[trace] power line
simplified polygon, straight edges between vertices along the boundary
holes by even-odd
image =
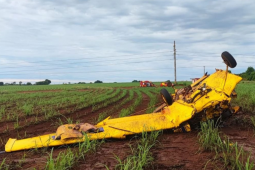
[[[87,63],[99,62],[102,61],[100,62],[115,61],[123,61],[127,60],[127,61],[131,59],[137,59],[137,57],[133,57],[131,58],[119,59],[115,60],[117,59],[107,60],[94,60],[90,61],[78,62],[65,63],[59,64],[53,63],[54,66],[58,65],[62,66],[66,66],[68,63],[68,65],[72,64],[76,64]],[[27,66],[20,66],[22,67],[18,66],[20,67],[14,66],[16,67],[1,67],[4,68],[16,68],[29,67]],[[49,66],[49,64],[45,65],[41,65],[29,66],[30,67],[47,66]],[[155,56],[150,57],[146,56],[147,57],[139,57],[139,59],[142,58],[142,59],[145,58],[155,58]],[[164,55],[163,57],[165,57]]]
[[[64,64],[56,64],[55,61],[70,61],[79,60],[90,59],[94,59],[94,57],[90,58],[85,58],[71,59],[59,60],[43,61],[30,62],[26,62],[26,64],[37,63],[39,63],[40,64],[39,66],[45,66],[49,66],[49,64],[45,65],[41,65],[42,62],[43,63],[47,63],[49,62],[54,64],[54,66],[58,65],[61,66],[63,65],[64,67]],[[93,60],[91,61],[78,62],[64,63],[69,65],[72,64],[78,64],[83,63],[98,62],[103,60]],[[127,55],[121,55],[124,56],[134,56],[148,54],[154,54],[170,52],[172,51],[161,51],[163,52],[146,53],[141,54]],[[109,61],[124,60],[137,59],[137,57],[131,57],[133,58],[118,59],[114,58],[116,59],[108,60],[104,60],[104,62]],[[11,67],[1,67],[4,68],[12,68],[33,67],[38,67],[38,66],[38,65],[34,66],[19,66]],[[176,54],[179,55],[184,55],[185,57],[194,56],[191,54],[186,55],[184,54]],[[147,57],[138,57],[141,58],[151,58],[155,56],[150,57],[146,56]],[[212,58],[209,56],[203,56],[201,57]],[[194,61],[204,61],[202,60],[191,60]],[[255,57],[245,57],[248,58],[252,58],[254,59]],[[107,57],[110,58],[115,57],[117,56],[113,56],[111,57]],[[99,58],[106,58],[104,57],[96,57]],[[17,65],[17,63],[10,63],[13,64]],[[205,60],[208,61],[210,60]],[[119,57],[121,57],[120,55]]]
[[[66,63],[62,64],[55,64],[54,62],[54,66],[63,66],[65,69],[67,64],[69,65],[74,64],[90,63],[102,61],[103,60],[95,60],[93,61],[77,62]],[[29,67],[29,68],[33,67],[44,66],[51,66],[47,64],[48,65],[39,65],[29,66],[25,66],[19,67],[21,66],[7,67],[2,67],[2,69],[7,68],[7,69],[10,68],[22,68],[26,67],[25,68]],[[115,64],[104,64],[98,65],[82,66],[84,67],[88,67],[101,66],[114,65],[121,64],[125,64],[123,63],[117,63]],[[213,60],[197,59],[191,59],[188,61],[215,61],[215,59]],[[124,61],[132,59],[137,59],[137,57],[133,58],[119,59],[117,60],[119,61]],[[151,61],[139,61],[137,62],[124,62],[127,63],[136,63],[149,62],[153,62]],[[252,63],[254,62],[246,61],[242,61],[242,63]],[[152,57],[139,57],[139,59],[142,58],[155,58],[154,56]],[[112,61],[116,61],[115,59],[113,60],[105,60],[102,62]],[[184,59],[178,58],[180,59],[175,59],[178,60],[186,60],[188,59]],[[60,67],[53,67],[53,69],[58,68]],[[165,61],[166,59],[164,59],[162,60],[161,58],[161,61]],[[24,70],[27,71],[33,71],[31,70]],[[68,68],[72,68],[74,67],[70,67],[68,66]],[[172,59],[167,59],[168,60],[174,60]],[[164,55],[163,57],[165,57]],[[22,69],[21,71],[23,71]],[[9,70],[8,72],[10,72]],[[13,72],[12,70],[11,72]]]
[[[80,68],[85,68],[89,67],[102,66],[117,65],[123,64],[138,63],[143,63],[154,62],[158,62],[170,60],[174,60],[172,59],[165,59],[164,60],[154,61],[156,60],[146,61],[128,62],[120,63],[110,64],[106,64],[96,65],[84,66],[80,66]],[[60,67],[62,68],[47,68],[47,72],[49,70],[56,70],[63,69],[67,69],[67,67]],[[29,71],[33,71],[35,70],[19,70],[17,71],[9,71],[6,73],[14,72]],[[35,71],[45,71],[45,69],[36,69]],[[75,66],[73,67],[68,67],[69,68],[78,68]],[[5,72],[0,72],[3,73]]]
[[[186,52],[190,54],[220,54],[218,53],[212,53],[200,52],[196,52],[188,51],[184,51],[180,50],[182,51],[177,50],[176,52],[184,52],[185,53]]]
[[[203,59],[194,59],[196,60],[192,59],[190,59],[188,60],[189,62],[192,61],[216,61],[216,59],[212,60],[211,60],[205,59],[207,60]],[[252,63],[254,62],[248,61],[243,61],[240,63]],[[176,59],[179,60],[188,61],[186,60],[188,59]],[[220,61],[220,58],[219,59]],[[255,60],[254,61],[255,63]],[[218,61],[217,60],[217,62],[218,62]]]
[[[43,60],[42,61],[26,62],[25,60],[26,64],[35,63],[47,63],[51,62],[50,63],[58,61],[70,61],[79,60],[90,59],[94,59],[95,57],[83,57],[81,58],[68,59],[54,60],[47,61]],[[116,57],[131,56],[143,55],[150,54],[156,54],[163,53],[174,52],[172,51],[163,51],[159,52],[154,52],[148,53],[136,54],[120,55],[112,56],[108,56],[96,57],[97,58],[112,58]],[[196,56],[198,54],[217,54],[218,56],[218,53],[212,53],[196,52],[192,52],[185,51],[189,54],[185,54],[179,53],[175,55],[193,56]],[[248,56],[253,55],[255,54],[234,54],[237,55],[244,55]],[[4,64],[16,64],[18,63],[9,62],[7,63]],[[211,57],[209,56],[198,56],[201,57]],[[1,56],[7,57],[6,56],[8,55],[0,55]],[[251,58],[255,58],[255,56],[253,57],[248,57]],[[7,56],[10,57],[14,57],[12,56]],[[186,52],[184,51],[182,51],[180,52]]]
[[[88,59],[103,58],[110,58],[117,57],[132,56],[144,55],[151,54],[155,54],[164,53],[173,52],[171,51],[162,51],[160,52],[153,52],[147,53],[137,54],[133,54],[121,55],[109,56],[95,57],[96,56],[92,57],[88,57],[84,58],[85,57],[80,58],[68,59],[55,60],[47,61],[44,60],[44,61],[25,62],[28,63],[36,63],[49,62],[64,61],[68,61],[72,60],[70,61],[77,60]],[[0,55],[1,56],[5,57],[5,55]],[[13,62],[10,62],[10,64],[13,64]],[[10,56],[8,57],[12,57],[14,56]]]
[[[187,54],[179,53],[176,55],[180,55],[185,57],[189,57],[192,56],[190,57],[195,56],[199,56],[196,54]],[[246,55],[245,59],[246,58],[255,58],[255,56],[250,55]],[[215,56],[200,56],[198,57],[207,58],[211,58]],[[218,53],[217,56],[219,56]],[[236,55],[235,58],[237,58]],[[245,55],[241,56],[242,57]]]
[[[125,62],[121,63],[107,64],[92,65],[86,66],[79,66],[78,68],[84,68],[100,66],[105,66],[116,65],[129,64],[134,63],[132,64],[141,63],[158,62],[173,60],[174,59],[165,59],[163,60],[157,60],[159,61],[151,60],[143,61]],[[68,66],[70,67],[63,67],[57,68],[59,67],[52,68],[48,68],[32,70],[31,69],[27,70],[20,70],[14,71],[0,72],[3,73],[9,73],[22,72],[41,71],[45,71],[45,70],[49,71],[56,70],[67,69],[72,68],[76,68],[78,67],[76,66],[72,67]],[[192,66],[188,67],[177,67],[180,68],[186,68],[199,67],[201,66]],[[204,60],[189,60],[192,61],[206,61]],[[0,74],[1,75],[13,75],[11,74]],[[205,60],[208,61],[216,61],[214,60]],[[245,63],[252,63],[250,62],[242,62]],[[208,66],[206,67],[210,67],[212,66]],[[20,75],[23,73],[19,74],[17,75]],[[201,67],[203,67],[202,65]],[[25,74],[24,72],[23,75],[24,74]],[[16,75],[18,74],[14,74]]]
[[[85,66],[79,66],[79,68],[83,68],[100,66],[119,65],[124,64],[139,63],[158,62],[170,60],[174,60],[172,59],[163,59],[159,60],[154,56],[149,57],[149,56],[144,57],[140,57],[143,55],[156,54],[165,53],[166,54],[173,51],[163,51],[159,52],[155,52],[139,54],[111,56],[105,57],[107,56],[97,57],[96,56],[97,59],[104,58],[113,58],[115,59],[106,60],[100,59],[102,60],[92,60],[92,61],[89,59],[95,59],[95,57],[91,57],[70,59],[53,60],[49,61],[43,61],[25,62],[28,64],[39,64],[39,66],[48,66],[52,63],[56,66],[64,66],[62,67],[57,67],[40,69],[32,70],[31,69],[27,70],[9,71],[5,74],[2,71],[0,75],[21,75],[31,74],[31,70],[34,73],[34,72],[41,71],[45,71],[58,70],[72,68],[77,68],[77,66],[71,67],[70,66],[66,67],[66,64],[70,65],[74,64],[78,64],[98,62],[117,61],[128,61],[133,59],[137,59],[138,57],[126,58],[119,59],[119,57],[128,56],[140,56],[139,58],[154,58],[158,60],[153,60],[126,62],[122,63],[106,64],[93,65]],[[64,72],[54,73],[53,74],[80,73],[89,73],[110,72],[123,72],[133,71],[154,70],[159,70],[172,69],[169,67],[161,69],[146,69],[126,70],[106,71],[100,71],[78,72]],[[186,57],[191,56],[197,56],[197,54],[217,54],[218,56],[218,53],[188,52],[190,53],[186,55],[181,53],[181,54],[178,53],[177,55],[182,55]],[[192,59],[188,61],[214,61],[216,60],[198,59],[192,60]],[[79,60],[79,62],[61,63],[56,63],[54,62],[72,61],[76,61],[74,60]],[[180,68],[188,68],[205,67],[203,66],[191,66],[187,67],[177,67]],[[8,73],[12,72],[19,72],[19,74],[8,74]],[[38,65],[34,65],[36,66],[22,66],[25,67],[38,67]],[[241,63],[251,63],[253,62],[244,61]],[[1,67],[4,68],[18,68],[16,67]],[[199,56],[202,57],[209,58],[211,56]],[[40,64],[43,63],[50,63],[46,65],[44,65]],[[51,74],[53,73],[39,73],[40,74]],[[178,60],[186,60],[188,59],[183,59],[179,58]],[[91,61],[80,61],[86,59]],[[20,73],[22,72],[26,72],[29,71],[30,73]],[[247,58],[253,58],[254,60],[254,57],[244,57]],[[174,55],[175,54],[176,54],[176,50],[174,50]],[[213,67],[211,66],[205,66],[208,67]],[[180,52],[184,52],[186,51],[182,51]],[[15,64],[17,63],[13,63],[11,64]],[[23,67],[17,67],[21,68]]]
[[[213,54],[222,55],[219,53],[213,53],[203,52],[199,52],[187,51],[183,50],[185,51],[181,50],[182,51],[177,50],[177,52],[186,52],[190,54]],[[245,53],[247,54],[240,54],[232,53],[230,54],[237,55],[243,55],[248,56],[255,55],[255,53],[249,54]]]
[[[76,72],[62,72],[56,73],[58,72],[50,73],[39,73],[42,74],[56,74],[71,73],[92,73],[107,72],[123,72],[142,71],[146,70],[148,71],[152,70],[150,71],[159,70],[165,70],[174,69],[170,67],[167,68],[153,69],[139,69],[125,70],[121,70],[107,71],[103,70],[99,71],[92,71],[86,72],[82,71]],[[180,68],[192,68],[201,67],[205,67],[203,66],[190,66],[188,67],[177,67]],[[23,74],[0,74],[1,75],[25,75]],[[216,68],[217,67],[211,66],[205,66],[208,67]],[[26,74],[30,74],[32,73],[28,73]]]
[[[158,61],[152,60],[141,61],[125,62],[120,63],[108,64],[103,64],[95,65],[83,66],[79,66],[79,68],[84,68],[91,67],[102,66],[117,65],[124,64],[137,63],[141,63],[158,62],[170,60],[174,60],[172,59],[162,59],[160,60],[156,60]],[[32,69],[27,70],[23,70],[11,71],[7,71],[7,73],[13,72],[17,72],[34,71],[45,71],[46,69],[49,70],[54,70],[67,69],[66,64],[64,67],[60,67],[46,68],[42,69],[30,70]],[[191,61],[216,61],[214,60],[188,60]],[[77,66],[72,67],[68,66],[68,68],[77,68]],[[78,62],[74,64],[78,64],[82,63],[83,62]],[[241,62],[244,63],[253,63],[251,62]],[[183,59],[178,59],[181,60],[185,60]],[[17,67],[13,67],[11,68],[15,68]],[[75,63],[71,63],[73,64]],[[3,71],[2,73],[4,73]]]

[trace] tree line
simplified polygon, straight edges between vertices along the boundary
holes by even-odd
[[[22,84],[22,80],[21,82],[20,80],[18,84],[16,82],[9,83],[5,83],[4,85],[4,82],[0,82],[0,86],[7,85],[18,85],[19,84],[20,85],[32,85],[32,83],[30,82],[25,83],[27,84]],[[52,82],[50,81],[52,80],[46,79],[43,81],[35,82],[34,86],[35,85],[48,85]]]
[[[52,82],[50,81],[52,80],[46,79],[43,81],[35,82],[34,86],[35,85],[48,85]],[[0,82],[0,86],[7,85],[18,85],[16,82],[8,83]],[[25,83],[27,84],[22,84],[22,80],[21,82],[20,80],[19,85],[31,85],[33,84],[30,82]],[[103,81],[99,80],[97,80],[93,83],[103,83]],[[87,84],[84,82],[79,82],[77,83],[73,83],[76,84]],[[71,84],[71,82],[68,82],[68,84]],[[92,83],[91,81],[90,83]],[[65,84],[64,82],[63,84]]]
[[[244,80],[255,81],[255,69],[252,67],[248,67],[246,71],[240,74],[237,75],[241,76]]]
[[[255,81],[255,69],[252,67],[248,67],[246,71],[242,73],[238,74],[236,75],[238,75],[244,79],[244,80]],[[18,84],[16,82],[8,83],[0,82],[0,86],[6,85],[32,85],[32,83],[30,82],[25,83],[27,84],[22,84],[22,80],[21,82],[20,80]],[[34,86],[35,85],[48,85],[52,82],[50,81],[52,80],[46,79],[43,81],[35,82]],[[93,83],[103,83],[103,81],[97,80]],[[140,82],[140,80],[133,80],[132,82],[134,83],[135,82]],[[80,83],[76,83],[79,84],[87,84],[84,82],[78,82]],[[70,81],[69,84],[71,84]]]

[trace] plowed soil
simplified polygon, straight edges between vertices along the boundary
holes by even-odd
[[[189,133],[173,133],[169,130],[165,130],[162,135],[158,138],[158,145],[151,150],[154,160],[150,166],[144,169],[158,169],[162,170],[173,169],[187,169],[191,170],[198,169],[220,169],[223,165],[218,162],[216,163],[212,161],[216,153],[202,151],[198,143],[198,136],[197,138],[198,131],[193,131]],[[117,156],[123,160],[129,155],[131,154],[130,144],[135,144],[136,140],[135,136],[130,136],[125,139],[120,140],[112,139],[107,140],[98,148],[96,152],[87,156],[85,160],[80,160],[74,169],[90,170],[97,169],[114,169],[118,163],[115,157]],[[44,169],[47,159],[52,148],[44,148],[36,150],[22,151],[8,153],[0,153],[0,163],[5,158],[11,169]],[[56,122],[58,118],[53,118],[53,119],[26,127],[18,130],[14,130],[7,132],[0,131],[0,150],[4,151],[4,145],[7,139],[11,137],[16,139],[18,134],[20,139],[21,138],[41,135],[54,132],[57,126]],[[228,125],[221,129],[223,133],[231,138],[229,139],[237,142],[242,145],[245,150],[252,152],[252,158],[254,161],[255,157],[254,151],[255,149],[255,142],[254,131],[248,128],[242,128],[241,125]],[[94,123],[99,114],[112,107],[121,103],[127,96],[125,96],[118,101],[96,111],[92,111],[91,107],[84,108],[71,114],[65,115],[74,119],[78,119],[82,122]],[[149,97],[143,93],[143,100],[140,106],[136,107],[135,114],[142,114],[141,110],[146,110],[149,102]],[[61,151],[66,151],[66,146],[62,146],[60,147],[55,147],[53,154],[55,158]],[[117,118],[120,110],[117,110],[109,114],[112,116]],[[132,104],[132,101],[128,101],[123,107],[127,107]],[[138,96],[136,93],[134,99]],[[74,150],[77,148],[73,147],[71,148]]]

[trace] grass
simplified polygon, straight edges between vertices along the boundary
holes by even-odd
[[[253,116],[249,119],[251,119],[251,122],[254,129],[255,131],[255,116]]]
[[[60,152],[56,159],[53,159],[53,150],[52,148],[51,153],[48,160],[47,161],[45,169],[50,170],[66,170],[70,169],[74,166],[75,160],[76,155],[72,152],[70,148],[68,148],[67,151],[63,152]]]
[[[120,103],[115,105],[109,109],[99,114],[99,115],[96,121],[95,122],[97,123],[103,120],[109,116],[111,114],[117,112],[119,112],[120,109],[123,108],[123,104],[124,105],[128,102],[134,98],[134,93],[136,93],[132,90],[128,90],[129,94],[129,97],[124,98]],[[137,93],[138,95],[134,103],[127,108],[122,109],[120,112],[119,117],[123,117],[129,115],[134,112],[134,109],[138,106],[136,105],[140,104],[142,98],[141,93]],[[121,99],[127,94],[127,90],[126,89],[123,93],[116,98],[112,100],[109,101],[107,105],[112,104],[110,103],[116,102]],[[139,100],[139,102],[136,101]]]
[[[140,140],[138,143],[136,148],[132,148],[132,146],[130,146],[132,154],[133,155],[129,155],[126,159],[122,161],[118,156],[115,156],[115,158],[118,162],[118,163],[115,168],[115,169],[124,170],[140,170],[144,168],[144,167],[148,167],[153,161],[154,159],[150,151],[157,143],[157,138],[161,132],[162,131],[155,131],[150,133],[146,132],[143,132]]]
[[[101,113],[100,113],[96,122],[100,122],[106,118],[108,114],[108,112],[106,111]]]
[[[0,121],[5,113],[5,107],[1,107],[0,110]]]
[[[105,140],[98,141],[100,140],[92,140],[91,142],[86,134],[84,134],[85,138],[85,141],[80,143],[79,144],[78,151],[79,155],[79,159],[85,159],[85,155],[90,152],[95,152],[97,148],[98,147],[105,142],[103,141]]]
[[[207,123],[201,123],[201,130],[198,135],[199,141],[199,142],[203,148],[204,149],[210,151],[221,151],[218,149],[221,149],[222,141],[220,137],[220,135],[217,127],[215,127],[215,125],[214,121],[210,121]]]
[[[53,155],[53,149],[52,149],[48,159],[47,160],[45,168],[47,170],[63,170],[72,169],[81,159],[84,160],[85,160],[86,153],[87,154],[91,152],[95,152],[98,146],[99,147],[103,142],[104,144],[104,140],[99,141],[97,140],[90,141],[87,135],[84,133],[85,138],[84,142],[79,143],[78,146],[78,150],[74,151],[71,150],[71,148],[66,148],[68,149],[64,152],[60,152],[56,158],[54,160]]]
[[[147,88],[143,88],[142,90],[148,97],[149,95],[149,102],[147,108],[146,113],[152,113],[153,111],[154,109],[155,111],[156,106],[155,106],[158,101],[158,95],[154,95],[156,94],[151,92],[155,90],[156,89]]]
[[[14,129],[16,129],[20,128],[18,115],[16,118],[16,122],[14,122]]]
[[[224,141],[224,143],[222,147],[224,148],[223,151],[224,164],[226,168],[227,167],[229,166],[233,169],[239,169],[252,170],[254,167],[254,163],[250,161],[250,154],[244,151],[242,147],[239,147],[237,143],[231,143],[227,138],[225,143]]]
[[[242,147],[239,147],[237,143],[231,143],[228,137],[224,136],[224,140],[221,139],[220,134],[217,127],[215,127],[215,125],[213,121],[210,121],[206,122],[202,122],[201,125],[201,130],[198,135],[199,141],[199,142],[204,150],[207,150],[216,152],[216,157],[224,159],[221,159],[224,164],[224,169],[239,169],[252,170],[254,167],[254,163],[250,161],[250,154],[245,151],[244,151]]]
[[[123,108],[120,113],[119,116],[120,117],[124,117],[129,115],[133,113],[134,113],[136,107],[141,104],[142,100],[142,95],[141,91],[136,91],[137,95],[137,97],[134,101],[133,104],[132,104],[127,108]]]
[[[237,98],[232,100],[232,102],[234,105],[238,105],[242,107],[244,112],[247,112],[253,114],[251,115],[255,115],[255,95],[251,95],[251,94],[255,94],[255,83],[247,83],[241,82],[236,86]]]
[[[27,115],[27,116],[31,114],[33,109],[33,105],[29,104],[26,104],[22,106],[23,112],[24,110],[25,115]]]
[[[91,92],[95,91],[93,89],[89,91],[83,92],[72,91],[74,96],[70,96],[67,92],[58,92],[61,96],[53,95],[47,92],[40,93],[40,92],[36,93],[26,94],[17,94],[15,91],[15,95],[11,96],[6,96],[10,100],[5,100],[13,103],[5,102],[7,103],[0,103],[0,108],[5,108],[1,110],[3,114],[0,114],[1,119],[0,122],[3,122],[7,120],[14,123],[10,130],[16,129],[20,129],[21,127],[20,125],[29,118],[30,122],[26,122],[26,127],[34,123],[38,123],[42,121],[48,120],[59,115],[60,113],[64,115],[72,113],[85,107],[90,106],[93,101],[88,99],[94,98],[96,102],[100,101],[101,102],[108,99],[110,94],[113,99],[117,93],[112,93],[115,91],[112,89],[106,89],[98,88],[96,95]],[[59,103],[65,98],[70,98],[68,97],[72,98],[66,103]],[[40,99],[40,95],[47,98],[54,96],[49,100],[44,100]],[[25,99],[23,100],[16,98],[22,95]],[[6,129],[8,125],[7,123],[3,128]],[[87,94],[86,98],[83,94]],[[71,118],[70,120],[67,122],[72,122]],[[27,98],[26,95],[31,96]],[[55,98],[58,101],[54,101]]]
[[[6,163],[5,164],[6,158],[4,158],[1,163],[0,165],[0,169],[2,170],[3,169],[8,170],[8,167]]]

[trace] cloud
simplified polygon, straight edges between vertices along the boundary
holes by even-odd
[[[88,81],[94,80],[130,82],[134,79],[164,80],[173,78],[173,41],[176,40],[177,53],[178,79],[183,80],[195,75],[199,76],[204,69],[197,66],[207,66],[209,71],[213,72],[214,67],[223,67],[220,55],[222,51],[228,51],[234,54],[242,54],[236,56],[238,63],[236,71],[243,72],[253,61],[255,36],[254,32],[255,26],[253,12],[255,5],[252,0],[244,1],[235,0],[231,1],[204,1],[200,0],[190,1],[185,0],[181,1],[174,0],[170,1],[161,0],[155,1],[137,1],[133,0],[125,1],[112,0],[108,1],[90,0],[77,0],[73,1],[61,0],[50,1],[46,0],[31,1],[27,0],[20,1],[16,0],[2,0],[0,4],[1,8],[0,13],[0,63],[2,67],[1,77],[5,79],[44,79],[48,78],[53,80]]]

